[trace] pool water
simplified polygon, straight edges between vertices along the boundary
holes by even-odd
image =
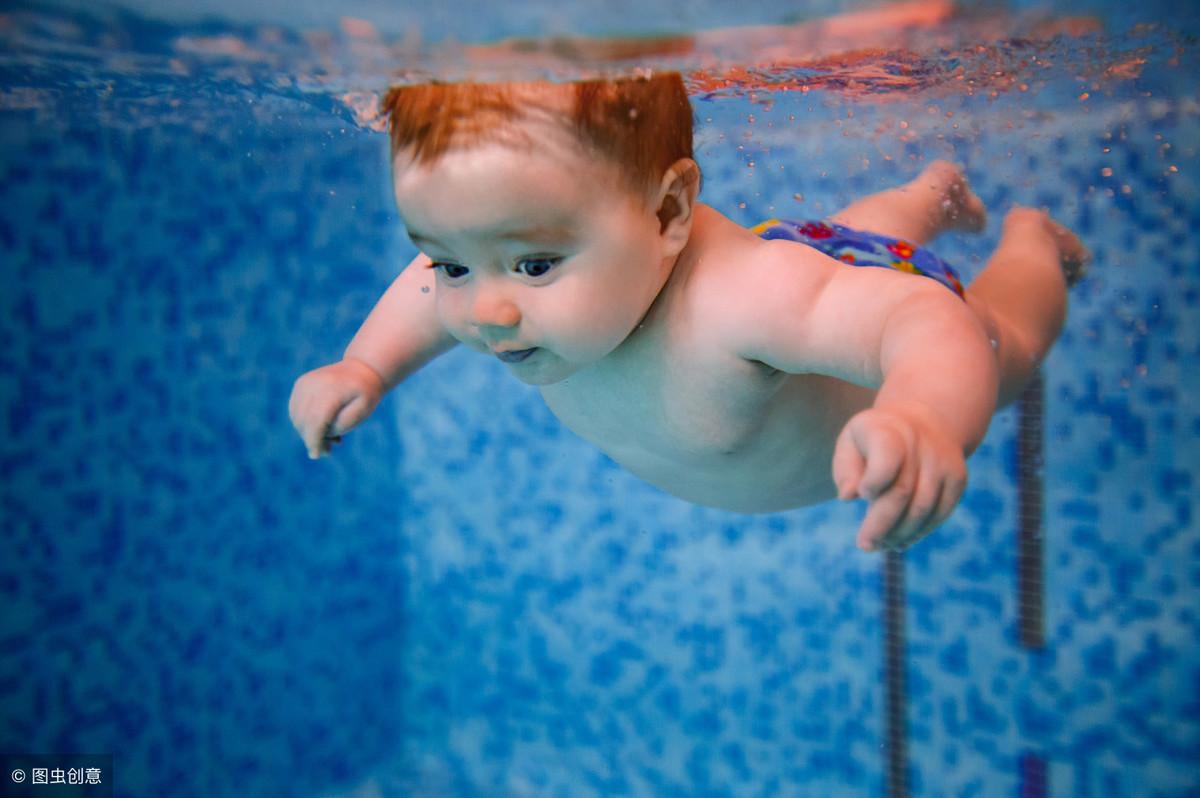
[[[1090,276],[1072,291],[1070,320],[1044,368],[1040,462],[1017,458],[1018,408],[1002,411],[974,457],[965,500],[941,529],[902,556],[886,593],[883,559],[852,546],[861,506],[832,504],[752,517],[694,507],[646,486],[562,428],[535,394],[490,360],[455,350],[409,380],[328,460],[309,462],[286,417],[294,377],[335,358],[412,251],[390,200],[385,140],[370,109],[387,83],[479,74],[468,44],[515,36],[624,34],[641,12],[639,31],[670,36],[740,23],[805,23],[864,5],[823,3],[802,9],[713,3],[560,7],[554,4],[383,7],[366,1],[337,15],[314,5],[94,6],[68,2],[8,3],[0,13],[0,264],[0,754],[111,754],[115,796],[234,796],[1184,796],[1200,794],[1200,519],[1200,263],[1189,245],[1200,225],[1199,13],[1167,3],[973,4],[890,50],[819,41],[806,59],[743,64],[756,50],[735,30],[722,48],[643,53],[644,62],[685,70],[694,95],[704,200],[747,226],[772,216],[821,216],[861,195],[908,179],[936,157],[959,161],[993,215],[983,235],[947,235],[934,249],[972,277],[997,241],[1003,210],[1013,203],[1044,206],[1080,234],[1096,255]],[[1023,582],[1021,489],[1040,490],[1039,583]],[[514,61],[510,70],[627,69],[630,63]],[[1020,626],[1035,590],[1042,639],[1031,645]]]

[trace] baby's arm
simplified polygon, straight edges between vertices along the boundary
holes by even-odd
[[[436,316],[434,294],[436,289],[433,270],[426,268],[431,261],[420,254],[401,273],[383,295],[349,344],[341,361],[307,372],[296,381],[289,404],[289,414],[312,459],[328,453],[341,436],[367,418],[386,392],[438,355],[453,347],[456,342],[445,330]]]
[[[421,253],[408,265],[385,292],[350,342],[343,357],[358,360],[371,367],[382,380],[385,393],[436,357],[452,348],[457,342],[444,328],[436,315],[435,296],[436,287],[435,272],[428,267],[432,261]]]
[[[753,270],[766,272],[749,279],[762,322],[745,355],[790,373],[822,373],[878,390],[872,407],[850,418],[838,436],[833,461],[833,476],[840,498],[866,497],[871,505],[861,527],[858,542],[863,549],[907,545],[935,527],[955,506],[965,485],[965,458],[983,438],[996,405],[998,385],[997,360],[984,329],[965,302],[937,282],[876,267],[849,267],[789,242],[771,242]]]

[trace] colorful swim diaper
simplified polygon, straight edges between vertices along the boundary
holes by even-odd
[[[856,266],[872,266],[885,267],[933,278],[965,299],[963,286],[955,270],[948,264],[927,250],[902,240],[825,221],[794,221],[770,219],[750,229],[765,240],[780,239],[798,242],[812,247],[840,261]]]

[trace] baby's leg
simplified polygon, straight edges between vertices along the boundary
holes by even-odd
[[[934,161],[917,177],[905,185],[877,193],[858,200],[832,216],[831,221],[853,228],[905,240],[916,245],[923,245],[945,230],[958,229],[974,232],[982,230],[986,222],[986,211],[981,201],[970,189],[959,167],[947,161]]]
[[[1029,208],[1015,208],[1005,216],[1001,241],[984,269],[966,289],[967,302],[983,323],[997,350],[1001,380],[999,403],[1003,405],[1016,398],[1058,336],[1066,314],[1066,290],[1079,276],[1091,255],[1074,234],[1041,211]]]

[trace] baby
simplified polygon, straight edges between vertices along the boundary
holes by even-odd
[[[700,178],[692,152],[692,112],[679,74],[566,84],[427,85],[392,89],[382,103],[389,120],[395,198],[409,236],[421,252],[386,291],[338,362],[309,372],[296,381],[288,410],[311,458],[322,456],[371,413],[387,391],[457,342],[500,360],[518,379],[535,386],[560,421],[636,475],[687,501],[744,513],[780,511],[839,497],[870,502],[856,541],[863,550],[908,547],[948,516],[964,491],[966,457],[980,443],[996,407],[1016,397],[1058,335],[1066,312],[1066,287],[1088,257],[1078,238],[1038,210],[1017,207],[1006,215],[1000,244],[977,279],[964,291],[951,268],[921,247],[946,229],[981,230],[986,212],[955,165],[935,161],[908,184],[863,198],[821,222],[771,221],[749,231],[697,200]]]

